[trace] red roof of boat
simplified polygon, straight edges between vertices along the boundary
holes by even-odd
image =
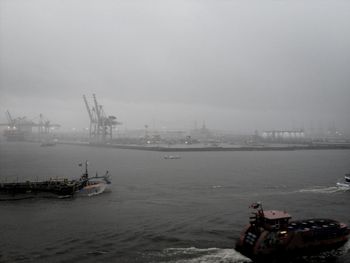
[[[283,211],[271,210],[262,211],[264,212],[264,217],[267,219],[271,220],[287,218],[291,218],[291,215]]]

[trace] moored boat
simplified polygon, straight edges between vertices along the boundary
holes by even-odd
[[[295,221],[290,221],[291,215],[283,211],[269,210],[263,210],[261,203],[256,203],[251,206],[254,210],[251,215],[249,224],[245,228],[236,244],[236,250],[242,254],[254,260],[266,260],[276,258],[306,255],[309,254],[317,254],[322,252],[339,248],[347,242],[350,234],[350,230],[346,224],[330,219],[315,218]]]

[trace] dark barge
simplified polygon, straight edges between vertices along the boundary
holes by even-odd
[[[75,191],[78,189],[81,184],[78,183],[78,181],[70,181],[67,179],[51,179],[46,181],[34,182],[28,181],[24,182],[4,183],[0,183],[0,190],[1,194],[5,194],[10,196],[27,195],[27,196],[32,195],[40,195],[38,194],[45,195],[45,194],[52,195],[56,195],[59,197],[68,197],[74,195]]]
[[[0,200],[11,200],[24,199],[33,197],[37,196],[42,197],[53,197],[64,198],[71,197],[76,194],[79,194],[87,192],[91,194],[103,192],[105,188],[104,185],[111,184],[110,177],[107,170],[105,175],[101,176],[89,177],[87,166],[88,166],[88,162],[86,160],[85,165],[85,170],[78,180],[60,179],[51,179],[44,181],[30,181],[20,182],[0,183]],[[80,163],[79,166],[83,166]]]

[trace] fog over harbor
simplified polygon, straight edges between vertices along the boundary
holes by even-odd
[[[51,262],[184,263],[248,263],[252,262],[319,263],[350,263],[350,51],[350,0],[29,0],[0,0],[0,207],[1,215],[0,262]]]
[[[241,1],[237,0],[227,1],[192,0],[184,1],[152,0],[148,1],[40,0],[0,0],[0,122],[6,122],[5,110],[10,110],[13,115],[33,118],[41,113],[64,128],[88,126],[88,117],[82,99],[82,94],[96,94],[108,113],[115,115],[123,124],[123,129],[141,129],[146,124],[167,129],[192,129],[196,120],[200,126],[204,120],[209,128],[251,133],[256,129],[294,129],[334,125],[345,133],[350,131],[350,121],[347,115],[350,111],[350,33],[350,3],[346,1]]]

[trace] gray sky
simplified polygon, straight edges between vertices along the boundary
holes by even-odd
[[[129,129],[140,128],[147,124],[165,128],[193,128],[197,119],[199,126],[204,119],[209,128],[251,132],[255,129],[288,129],[323,125],[326,129],[332,122],[341,129],[350,130],[350,7],[350,1],[322,0],[273,0],[267,1],[237,0],[79,0],[0,0],[0,121],[5,122],[4,111],[8,109],[16,116],[25,116],[33,118],[42,113],[56,123],[60,123],[66,127],[86,127],[89,121],[82,99],[82,93],[90,96],[94,92],[108,114],[117,116]]]

